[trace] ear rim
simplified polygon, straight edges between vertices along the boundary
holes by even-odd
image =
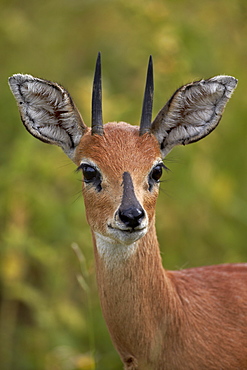
[[[222,117],[225,108],[227,103],[231,97],[237,85],[238,81],[237,79],[231,76],[225,75],[219,75],[208,79],[196,81],[185,85],[176,90],[172,96],[164,106],[158,113],[152,123],[151,129],[151,133],[155,136],[158,141],[160,145],[163,158],[177,145],[185,145],[196,142],[210,134],[218,125]],[[177,127],[171,128],[166,131],[164,126],[166,125],[165,121],[168,116],[175,99],[179,99],[186,90],[194,86],[204,86],[211,83],[213,84],[217,83],[224,86],[224,92],[215,104],[215,115],[212,120],[208,121],[208,125],[198,125],[194,127],[204,127],[204,130],[199,131],[193,136],[181,139],[180,141],[165,144],[166,139],[168,138],[170,133],[173,129],[177,129]],[[183,127],[182,123],[180,127]],[[164,137],[164,131],[166,135]]]
[[[26,130],[34,137],[45,143],[60,146],[65,153],[70,159],[74,160],[75,152],[81,138],[89,129],[85,124],[73,100],[67,90],[62,86],[57,83],[47,80],[35,77],[29,74],[23,74],[17,73],[8,78],[8,83],[11,90],[17,103],[21,119]],[[58,139],[54,140],[51,138],[46,136],[38,130],[39,124],[35,124],[34,120],[28,112],[28,103],[21,90],[24,86],[25,83],[36,83],[47,86],[59,92],[65,107],[70,108],[73,124],[73,129],[76,134],[71,134],[66,126],[61,123],[58,125],[60,130],[63,130],[66,134],[70,141],[70,145]],[[41,94],[40,100],[48,97]],[[57,119],[59,122],[59,115]]]

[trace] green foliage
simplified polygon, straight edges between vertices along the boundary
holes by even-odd
[[[157,228],[165,267],[172,269],[217,263],[246,261],[247,207],[247,160],[246,149],[247,127],[246,61],[247,5],[245,0],[207,0],[203,2],[176,0],[32,0],[2,0],[0,6],[1,87],[0,92],[0,192],[0,238],[1,308],[0,312],[1,338],[1,370],[51,370],[122,369],[121,363],[112,345],[103,320],[97,296],[91,236],[85,218],[82,198],[80,194],[80,176],[74,173],[74,167],[59,149],[47,146],[28,135],[21,124],[14,100],[7,86],[7,79],[11,74],[21,72],[60,82],[70,91],[86,122],[90,121],[91,86],[95,59],[98,51],[102,52],[103,74],[103,103],[105,121],[122,120],[135,124],[139,122],[146,67],[149,55],[153,54],[155,73],[155,113],[159,110],[177,87],[189,81],[219,74],[229,74],[239,78],[239,85],[225,112],[222,122],[215,132],[203,141],[185,148],[176,148],[165,162],[172,171],[165,174],[157,209]]]

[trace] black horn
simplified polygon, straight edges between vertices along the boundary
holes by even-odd
[[[101,135],[105,134],[104,133],[103,127],[102,110],[102,96],[101,75],[101,55],[99,51],[96,63],[94,79],[93,85],[92,102],[92,135],[96,134]]]
[[[152,56],[150,56],[149,61],[148,67],[147,71],[146,84],[143,102],[142,113],[140,125],[140,130],[139,132],[140,136],[144,134],[145,133],[150,131],[152,118],[153,97],[154,86],[153,79],[153,67]]]

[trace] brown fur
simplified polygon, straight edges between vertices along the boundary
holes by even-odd
[[[91,135],[89,131],[82,139],[77,152],[76,161],[79,165],[81,158],[89,158],[95,162],[104,174],[102,185],[104,191],[97,193],[94,188],[83,190],[86,208],[87,218],[92,230],[95,248],[97,278],[102,309],[111,337],[125,365],[125,369],[158,370],[196,370],[203,369],[218,370],[247,369],[247,303],[246,298],[247,264],[211,266],[172,272],[163,269],[155,230],[155,219],[154,210],[158,191],[148,192],[147,176],[154,161],[160,156],[157,142],[152,135],[146,134],[140,137],[137,128],[121,123],[104,125],[105,136]],[[123,171],[130,172],[133,180],[137,197],[142,203],[148,215],[149,221],[149,230],[145,236],[137,242],[138,246],[135,253],[126,260],[122,261],[114,268],[107,267],[103,258],[99,255],[94,236],[95,231],[104,234],[108,216],[114,212],[120,204],[123,190],[121,184]]]

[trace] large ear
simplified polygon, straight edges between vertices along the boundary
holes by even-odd
[[[160,111],[153,122],[151,127],[151,131],[156,137],[160,144],[163,156],[169,153],[173,147],[180,144],[185,145],[199,140],[209,134],[218,124],[222,116],[226,104],[230,98],[237,84],[237,80],[233,77],[227,76],[217,76],[210,79],[198,81],[184,86],[177,90],[165,106]]]
[[[9,85],[13,94],[17,101],[22,121],[27,130],[34,136],[40,140],[51,144],[55,144],[61,147],[66,154],[73,160],[76,147],[79,143],[80,139],[87,129],[82,119],[69,94],[62,86],[42,79],[32,77],[31,75],[16,74],[9,78]]]

